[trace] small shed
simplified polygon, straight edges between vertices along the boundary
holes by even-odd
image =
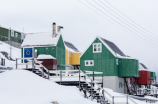
[[[37,59],[38,61],[42,61],[43,67],[44,65],[47,69],[52,70],[57,70],[57,62],[56,58],[55,58],[50,55],[48,55],[42,54],[38,56]]]
[[[139,85],[146,85],[150,84],[150,71],[144,70],[140,70],[139,73],[140,77],[139,75],[139,78],[136,78],[136,83]]]

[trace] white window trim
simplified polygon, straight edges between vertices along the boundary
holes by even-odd
[[[102,44],[100,43],[93,43],[93,53],[101,53],[102,51]],[[98,44],[100,44],[101,48],[100,46],[100,51],[96,50],[98,51],[94,51],[94,46],[95,44],[97,49],[98,48]]]
[[[116,59],[116,65],[118,65],[118,59]]]
[[[71,51],[69,54],[69,57],[71,57]]]
[[[11,36],[14,37],[14,30],[11,30]]]
[[[85,66],[89,66],[94,66],[94,60],[88,60],[83,61],[85,62]],[[92,61],[93,64],[91,65],[90,62]],[[88,63],[88,65],[86,63],[87,61]]]

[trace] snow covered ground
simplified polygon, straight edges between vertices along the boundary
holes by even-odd
[[[72,87],[59,85],[54,82],[42,78],[28,71],[22,70],[13,70],[7,72],[1,73],[0,78],[0,104],[51,104],[51,102],[56,101],[60,104],[97,104],[97,103],[84,98],[81,92],[80,93],[77,87]]]
[[[11,51],[12,51],[11,57],[15,60],[17,58],[21,58],[21,49],[15,48],[16,47],[11,47]],[[7,44],[1,41],[0,42],[0,52],[3,51],[8,53],[10,57],[10,45]],[[0,58],[1,58],[5,59],[5,63],[7,67],[9,66],[15,68],[15,61],[11,61],[6,58],[1,52],[0,54]]]

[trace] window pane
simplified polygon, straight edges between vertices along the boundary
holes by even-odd
[[[97,51],[95,47],[94,50],[95,51]]]
[[[94,47],[96,47],[96,44],[94,44]]]
[[[101,44],[98,44],[98,47],[101,47]]]
[[[86,62],[86,65],[88,65],[88,62]]]
[[[101,48],[98,48],[98,51],[101,51]]]
[[[93,65],[93,61],[90,61],[90,65]]]

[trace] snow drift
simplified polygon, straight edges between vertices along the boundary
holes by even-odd
[[[96,103],[84,98],[81,92],[80,93],[77,87],[72,87],[59,85],[46,79],[44,79],[38,76],[31,72],[23,70],[13,70],[1,74],[0,77],[0,104],[51,104],[51,102],[56,101],[60,104],[98,104]]]

